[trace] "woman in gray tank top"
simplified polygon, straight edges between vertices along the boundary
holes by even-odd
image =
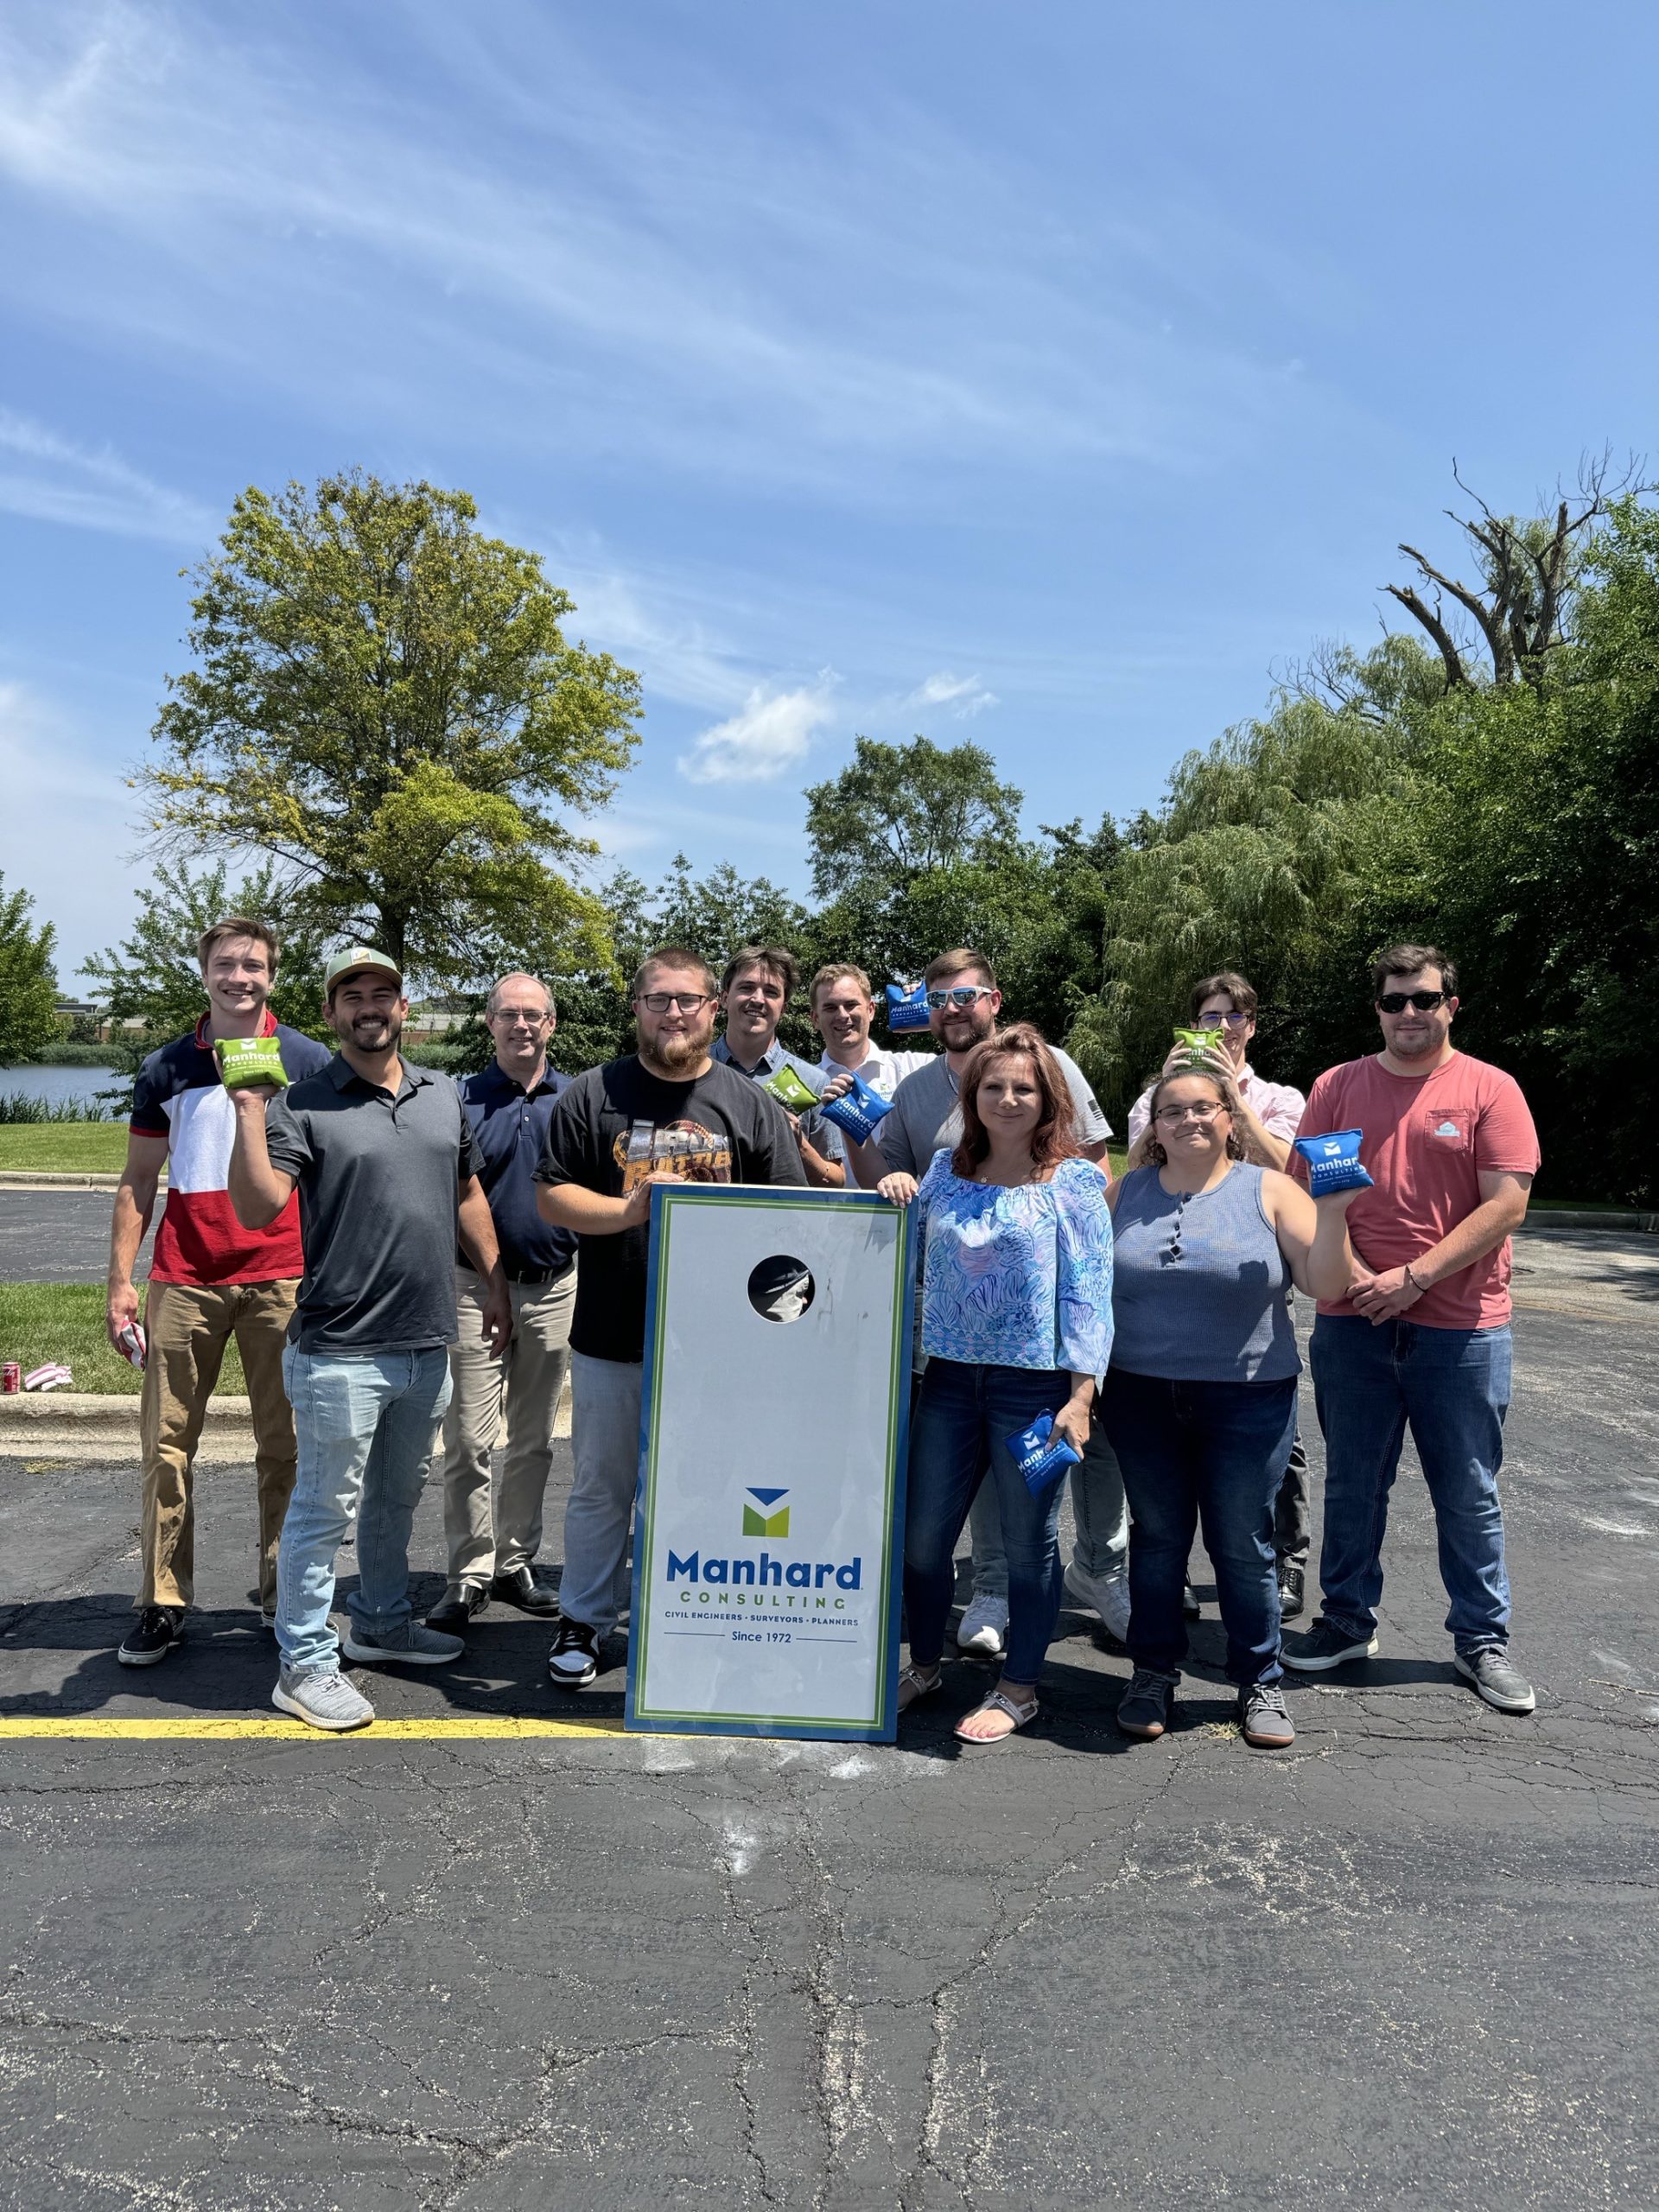
[[[1273,1509],[1294,1433],[1299,1357],[1287,1300],[1291,1283],[1325,1300],[1344,1295],[1354,1262],[1344,1220],[1351,1192],[1315,1201],[1286,1174],[1244,1160],[1231,1083],[1213,1073],[1186,1072],[1164,1077],[1152,1090],[1148,1164],[1128,1173],[1109,1192],[1115,1229],[1114,1344],[1100,1414],[1122,1468],[1133,1521],[1129,1554],[1131,1682],[1119,1707],[1118,1725],[1127,1735],[1151,1738],[1165,1732],[1187,1641],[1182,1600],[1187,1558],[1199,1522],[1215,1571],[1227,1643],[1226,1673],[1237,1686],[1240,1719],[1248,1742],[1281,1748],[1294,1739],[1280,1685],[1280,1615]]]

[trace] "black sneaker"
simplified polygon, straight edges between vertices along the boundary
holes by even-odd
[[[1283,1665],[1298,1672],[1325,1671],[1350,1661],[1376,1656],[1379,1646],[1375,1634],[1365,1639],[1357,1639],[1321,1616],[1308,1633],[1287,1640],[1282,1647],[1281,1656]]]
[[[1305,1602],[1305,1570],[1301,1564],[1288,1560],[1279,1563],[1278,1580],[1281,1621],[1296,1618],[1303,1612]]]
[[[489,1592],[481,1583],[462,1582],[458,1592],[447,1590],[442,1599],[426,1617],[424,1624],[438,1633],[464,1637],[473,1619],[486,1609],[490,1600]]]
[[[183,1636],[183,1613],[161,1605],[143,1608],[137,1622],[117,1651],[117,1659],[126,1667],[152,1666],[164,1659]]]
[[[1535,1710],[1536,1698],[1532,1687],[1516,1670],[1502,1648],[1488,1647],[1470,1653],[1454,1652],[1453,1663],[1458,1672],[1471,1683],[1484,1700],[1499,1711],[1525,1714]]]
[[[1238,1696],[1239,1720],[1244,1740],[1254,1746],[1264,1748],[1288,1748],[1294,1741],[1294,1731],[1280,1684],[1275,1682],[1249,1684],[1241,1688]]]
[[[1161,1736],[1172,1722],[1173,1691],[1180,1678],[1177,1672],[1136,1667],[1116,1713],[1116,1723],[1122,1733],[1147,1741]]]
[[[538,1580],[531,1567],[526,1564],[497,1573],[492,1583],[490,1596],[530,1614],[550,1618],[559,1612],[559,1602],[555,1590]]]
[[[567,1688],[583,1687],[594,1681],[598,1669],[600,1639],[597,1631],[583,1624],[567,1618],[562,1620],[547,1662],[550,1678],[556,1686]]]

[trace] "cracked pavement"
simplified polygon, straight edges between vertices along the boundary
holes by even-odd
[[[1395,1495],[1379,1661],[1292,1687],[1295,1752],[1252,1753],[1232,1726],[1206,1563],[1193,1560],[1205,1611],[1173,1736],[1129,1746],[1111,1726],[1128,1662],[1071,1610],[1051,1656],[1042,1726],[1004,1747],[968,1751],[949,1732],[988,1677],[964,1662],[893,1748],[681,1738],[6,1742],[0,1747],[7,1968],[0,2012],[0,2204],[31,2207],[464,2212],[696,2204],[831,2208],[1178,2207],[1649,2208],[1659,2197],[1652,2053],[1659,2019],[1659,1645],[1650,1596],[1659,1551],[1659,1239],[1554,1234],[1524,1240],[1506,1490],[1519,1657],[1540,1688],[1535,1719],[1492,1713],[1451,1673],[1427,1501],[1409,1454]],[[130,1469],[1,1463],[0,1714],[264,1713],[271,1646],[246,1604],[254,1533],[250,1469],[205,1469],[200,1489],[200,1605],[184,1649],[143,1675],[114,1665],[136,1567],[137,1484]],[[455,1669],[365,1681],[386,1716],[620,1713],[620,1667],[574,1702],[545,1686],[546,1627],[494,1606]],[[429,1492],[413,1553],[435,1597],[442,1521]],[[569,1451],[561,1446],[546,1552],[555,1556]]]

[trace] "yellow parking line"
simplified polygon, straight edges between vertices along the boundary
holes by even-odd
[[[331,1734],[289,1718],[238,1715],[138,1718],[53,1715],[0,1718],[0,1739],[42,1738],[138,1740],[209,1740],[248,1739],[332,1740]],[[368,1740],[424,1738],[472,1740],[567,1739],[615,1737],[624,1732],[621,1720],[604,1718],[577,1721],[480,1715],[423,1719],[378,1719],[365,1729],[346,1732]]]

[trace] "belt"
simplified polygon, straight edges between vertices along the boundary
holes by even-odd
[[[503,1271],[510,1281],[520,1287],[544,1287],[566,1276],[575,1266],[574,1258],[557,1268],[515,1269],[503,1262]],[[464,1262],[459,1263],[467,1273],[477,1273]]]

